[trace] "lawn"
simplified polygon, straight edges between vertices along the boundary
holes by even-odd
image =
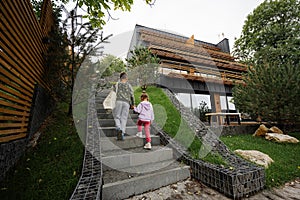
[[[261,137],[254,137],[250,134],[248,135],[226,136],[221,136],[220,139],[233,151],[237,149],[248,150],[257,150],[269,155],[274,161],[269,167],[266,171],[266,184],[267,188],[279,186],[300,176],[300,144],[281,144],[269,141]],[[300,141],[300,133],[290,133],[289,135],[295,137]]]
[[[43,130],[37,145],[33,148],[28,150],[14,168],[10,170],[0,187],[0,200],[9,200],[16,199],[20,200],[25,199],[47,199],[51,200],[56,199],[69,199],[76,185],[81,174],[81,168],[83,157],[83,152],[84,148],[73,125],[71,117],[66,116],[68,109],[68,105],[60,103],[53,113],[52,116],[47,119],[46,126]]]

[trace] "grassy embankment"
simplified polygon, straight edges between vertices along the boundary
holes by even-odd
[[[83,157],[83,145],[73,125],[71,117],[67,117],[68,105],[64,104],[59,104],[51,116],[47,120],[44,128],[41,129],[42,133],[36,146],[28,150],[13,169],[10,170],[2,184],[0,186],[0,200],[9,200],[16,199],[20,200],[25,199],[47,199],[51,200],[56,199],[69,199],[77,183],[80,176]]]

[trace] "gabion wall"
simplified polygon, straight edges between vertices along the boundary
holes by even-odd
[[[209,144],[211,147],[211,151],[215,152],[222,156],[224,160],[228,162],[231,167],[222,167],[199,160],[193,159],[187,151],[175,141],[162,131],[158,131],[161,138],[161,143],[173,147],[175,157],[189,165],[192,170],[192,176],[209,186],[232,198],[237,199],[251,195],[263,189],[265,185],[265,173],[264,168],[255,165],[239,157],[230,151],[223,142],[218,139],[218,136],[222,130],[214,130],[220,132],[215,133],[212,129],[208,128],[188,109],[184,107],[170,90],[164,89],[165,94],[169,97],[171,101],[179,111],[184,120],[186,120],[197,137],[205,144]],[[154,124],[154,128],[158,129]]]
[[[210,127],[210,130],[214,132],[221,132],[220,135],[222,136],[235,135],[250,134],[254,134],[257,129],[258,127],[259,129],[259,124],[253,124],[251,125],[233,126],[222,126],[221,128],[217,126],[218,127]]]
[[[32,106],[31,105],[30,117],[29,132],[28,139],[30,140],[32,137],[38,130],[47,117],[50,115],[53,110],[55,106],[55,102],[51,95],[44,88],[37,84],[35,87]]]
[[[20,158],[23,154],[26,148],[27,142],[27,140],[25,139],[21,139],[19,140],[13,141],[5,143],[1,143],[0,146],[0,182],[4,179],[6,174],[11,167],[15,165],[15,164]]]
[[[173,148],[174,153],[176,158],[181,161],[185,163],[191,167],[191,176],[196,179],[207,185],[217,190],[227,196],[234,199],[239,199],[248,196],[252,195],[263,189],[265,184],[265,172],[263,168],[256,166],[241,159],[237,158],[238,163],[233,163],[234,167],[232,169],[223,167],[208,163],[202,160],[197,160],[192,158],[187,151],[178,144],[165,133],[161,131],[157,132],[160,136],[162,144]]]
[[[85,139],[85,151],[83,165],[81,175],[76,187],[73,192],[72,197],[71,195],[70,200],[95,199],[97,200],[102,199],[102,188],[103,184],[102,177],[103,173],[102,168],[101,158],[100,135],[99,126],[100,128],[99,122],[97,117],[97,113],[95,99],[95,95],[92,95],[91,99],[89,99],[87,114],[87,121],[86,125],[87,127],[87,131]]]

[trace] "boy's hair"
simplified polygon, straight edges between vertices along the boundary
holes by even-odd
[[[144,99],[148,99],[149,101],[149,97],[147,93],[142,93],[140,97],[143,102]]]
[[[127,77],[127,76],[126,72],[122,72],[120,75],[120,79],[123,80],[121,79],[126,79]]]

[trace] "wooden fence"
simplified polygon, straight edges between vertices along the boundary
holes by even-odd
[[[54,25],[54,18],[51,4],[51,0],[44,0],[40,21],[38,21],[34,13],[30,0],[1,0],[0,3],[0,88],[0,142],[6,142],[26,137],[27,136],[30,122],[30,113],[33,101],[34,87],[38,84],[46,89],[50,87],[45,79],[46,75],[44,73],[46,71],[45,57],[47,49],[47,44],[42,43]]]

